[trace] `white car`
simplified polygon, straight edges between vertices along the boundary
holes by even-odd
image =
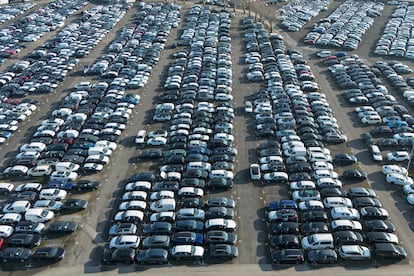
[[[121,236],[116,236],[111,239],[109,243],[109,248],[113,249],[116,248],[129,248],[138,249],[138,248],[140,244],[140,237],[136,235],[119,235]]]
[[[342,186],[342,181],[341,181],[337,179],[326,177],[321,178],[317,179],[316,183],[317,187],[321,188],[330,187],[334,187],[341,188]]]
[[[121,202],[118,208],[120,211],[131,210],[139,210],[143,211],[147,208],[147,204],[145,201],[137,200],[133,200],[129,201]]]
[[[409,160],[409,153],[406,151],[396,151],[394,152],[388,152],[386,156],[388,161],[395,161],[400,162]]]
[[[331,51],[327,50],[320,50],[318,51],[314,54],[318,57],[324,58],[327,57],[331,56]]]
[[[43,208],[51,211],[56,212],[60,211],[63,205],[62,202],[54,200],[37,200],[33,205],[34,208]]]
[[[42,189],[39,194],[39,199],[52,200],[61,200],[65,199],[67,195],[67,191],[61,189],[55,188],[49,188],[47,189]]]
[[[414,194],[408,194],[406,198],[407,202],[411,205],[414,205]]]
[[[391,184],[400,185],[409,185],[414,183],[413,179],[410,177],[405,175],[392,173],[394,174],[388,174],[386,175],[386,179],[387,183]]]
[[[292,199],[296,201],[300,201],[317,200],[321,200],[321,197],[319,191],[315,190],[312,190],[306,189],[304,190],[298,190],[293,192],[292,195]]]
[[[125,186],[125,190],[128,191],[136,191],[134,190],[149,191],[151,188],[151,182],[147,181],[138,181],[134,182],[131,182],[126,184]]]
[[[167,143],[167,139],[163,137],[156,137],[152,138],[149,138],[146,143],[147,145],[154,146],[158,146],[165,145]]]
[[[7,225],[0,225],[0,238],[7,238],[12,235],[12,234],[14,230],[15,229],[11,226]]]
[[[307,180],[304,180],[300,181],[290,182],[289,187],[291,191],[297,190],[310,189],[316,189],[316,185],[313,181]]]
[[[215,169],[217,170],[211,170],[210,175],[209,173],[210,179],[221,178],[229,179],[233,179],[234,175],[233,176],[233,172],[225,170],[219,169]]]
[[[356,245],[341,245],[338,251],[341,258],[345,260],[366,260],[371,258],[371,256],[370,249],[364,246]]]
[[[283,158],[280,156],[268,156],[264,157],[261,157],[259,161],[260,164],[263,164],[268,163],[273,161],[274,162],[278,162],[283,163]]]
[[[317,161],[312,163],[312,169],[315,170],[333,170],[333,165],[331,163],[327,162],[319,161]]]
[[[193,259],[200,260],[204,258],[204,249],[202,246],[188,245],[177,245],[171,248],[171,257],[177,259],[177,260],[184,259]]]
[[[260,180],[261,178],[260,166],[257,164],[251,164],[250,167],[249,172],[250,170],[250,175],[252,180]]]
[[[174,196],[175,196],[173,191],[161,190],[163,191],[155,192],[151,193],[150,198],[151,201],[155,201],[160,199],[169,198],[174,198]]]
[[[78,178],[78,174],[76,172],[64,171],[55,171],[51,174],[50,179],[51,180],[74,181]]]
[[[199,188],[191,187],[183,187],[178,190],[178,196],[181,197],[202,197],[204,196],[204,192],[203,189]]]
[[[338,179],[339,177],[338,173],[334,172],[336,171],[326,170],[315,170],[313,176],[314,179],[318,180],[323,178],[327,178]]]
[[[414,184],[408,184],[403,186],[403,191],[406,195],[413,194],[414,194]]]
[[[204,220],[205,216],[205,211],[201,209],[195,208],[182,208],[178,210],[177,214],[177,218],[180,219],[187,219]]]
[[[325,209],[323,203],[319,200],[310,200],[308,201],[299,202],[298,206],[300,211],[321,210]]]
[[[236,226],[237,226],[235,221],[230,219],[216,218],[214,219],[210,219],[205,222],[205,227],[206,231],[213,230],[220,230],[232,232],[236,230]]]
[[[143,144],[145,143],[146,135],[146,130],[139,130],[135,138],[135,143],[139,145]]]
[[[332,208],[330,213],[333,220],[341,219],[358,220],[360,219],[360,215],[357,209],[348,207],[336,207]]]
[[[104,167],[102,164],[92,163],[85,163],[83,166],[83,170],[84,172],[88,172],[93,173],[102,171]]]
[[[382,173],[386,175],[389,174],[397,174],[408,175],[408,173],[407,169],[401,166],[397,165],[383,165],[382,168]]]
[[[117,148],[117,144],[114,142],[112,142],[104,140],[100,140],[95,143],[94,147],[100,147],[109,149],[113,151],[114,150]]]
[[[0,194],[4,194],[6,195],[13,191],[14,187],[14,185],[10,183],[0,183]]]
[[[377,145],[370,145],[369,148],[370,151],[373,159],[375,161],[379,161],[379,162],[383,161],[383,157],[379,148]]]
[[[331,221],[331,227],[332,231],[348,230],[355,231],[362,231],[362,226],[360,222],[358,221],[351,220],[345,219],[341,219],[339,220],[335,220]]]
[[[343,197],[325,197],[323,201],[324,207],[328,209],[338,207],[347,207],[352,208],[353,206],[352,202],[349,198]]]

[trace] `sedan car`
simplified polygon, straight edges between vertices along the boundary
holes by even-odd
[[[336,251],[331,249],[323,249],[321,250],[310,250],[307,254],[307,259],[309,263],[313,265],[324,264],[333,264],[337,263],[338,259],[338,257]]]
[[[188,245],[177,245],[173,247],[172,248],[170,253],[172,258],[178,260],[185,259],[202,260],[204,257],[204,249],[202,246]]]
[[[4,262],[24,262],[28,261],[32,254],[31,250],[27,248],[17,247],[8,247],[1,251],[0,252],[0,259]]]
[[[75,199],[71,198],[73,199],[68,199],[64,202],[62,207],[62,211],[68,212],[73,211],[78,211],[86,209],[86,208],[88,205],[88,201],[81,199]]]
[[[238,255],[238,250],[236,246],[227,244],[215,244],[210,246],[210,257],[214,259],[217,258],[224,258],[229,259],[236,258]]]
[[[393,174],[388,174],[386,175],[386,179],[387,183],[392,184],[404,186],[407,185],[411,185],[414,183],[413,179],[409,176],[404,175],[396,173],[391,173]]]
[[[32,259],[39,261],[41,260],[46,261],[59,261],[63,259],[65,255],[65,249],[61,247],[51,246],[49,247],[40,247],[35,250],[32,255]]]
[[[106,247],[103,253],[103,262],[107,264],[113,264],[117,262],[122,262],[128,264],[130,264],[134,262],[136,253],[136,250],[131,248],[117,248],[111,249]]]
[[[364,246],[358,245],[341,245],[338,251],[341,258],[345,260],[366,260],[371,258],[371,254],[370,249]]]
[[[282,249],[280,250],[275,250],[271,251],[271,258],[273,263],[282,264],[294,264],[303,263],[304,259],[303,251],[300,249]]]
[[[396,152],[391,152],[387,153],[386,157],[388,161],[394,161],[398,162],[407,161],[409,160],[409,153],[406,151],[394,151]]]
[[[361,218],[368,219],[380,219],[384,220],[388,218],[389,216],[387,210],[383,209],[385,208],[375,207],[364,207],[360,209],[360,212]]]
[[[168,263],[168,252],[166,249],[158,248],[149,248],[151,249],[139,250],[135,257],[135,262],[138,264],[145,264],[143,265],[150,264],[164,264]]]
[[[373,244],[374,243],[391,243],[398,244],[399,242],[398,236],[394,234],[385,232],[367,232],[365,236],[365,240],[369,243]]]

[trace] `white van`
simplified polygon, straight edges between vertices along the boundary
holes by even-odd
[[[25,219],[26,221],[37,222],[47,222],[53,219],[54,217],[54,212],[41,208],[31,208],[27,210],[25,214]]]
[[[151,211],[155,212],[174,211],[175,211],[176,206],[176,202],[175,199],[169,198],[164,198],[166,199],[161,199],[152,203],[150,206]]]
[[[50,165],[39,165],[30,169],[29,170],[27,174],[30,176],[46,176],[51,174],[53,170],[52,166]]]
[[[313,234],[302,238],[301,242],[302,248],[306,250],[321,249],[330,249],[334,248],[333,238],[332,234],[328,233],[324,233],[320,234]]]
[[[207,162],[196,161],[192,161],[187,164],[187,169],[196,169],[205,170],[210,172],[211,170],[211,164]]]
[[[98,147],[92,147],[88,149],[88,155],[101,155],[110,156],[112,154],[112,150],[108,149],[110,148]]]
[[[25,213],[31,206],[30,202],[25,200],[20,200],[7,204],[3,207],[3,213]]]

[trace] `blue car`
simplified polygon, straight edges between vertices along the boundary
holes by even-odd
[[[178,245],[203,245],[204,241],[204,236],[202,233],[198,233],[189,231],[183,231],[175,234],[174,235],[172,239],[173,244]]]
[[[121,102],[125,102],[133,104],[138,104],[140,100],[140,97],[137,95],[132,94],[128,94],[126,95],[121,98]]]
[[[282,200],[270,202],[268,207],[268,211],[274,211],[282,209],[295,209],[295,211],[298,207],[295,201],[294,200],[284,199],[280,199]]]

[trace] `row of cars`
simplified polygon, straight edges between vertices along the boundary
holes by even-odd
[[[53,246],[49,247],[38,247],[41,243],[43,239],[49,238],[60,237],[75,232],[79,226],[76,222],[63,220],[48,222],[55,218],[56,214],[66,214],[75,211],[83,210],[87,205],[87,201],[73,198],[65,200],[67,192],[63,190],[43,188],[42,184],[33,182],[21,184],[14,188],[14,185],[9,183],[0,183],[2,194],[10,195],[8,203],[3,206],[0,218],[0,246],[2,250],[0,253],[0,259],[4,262],[49,261],[54,262],[63,259],[65,251],[63,248]],[[83,187],[80,182],[78,187]]]
[[[2,38],[0,44],[0,57],[5,58],[13,56],[24,48],[25,48],[25,42],[32,42],[37,40],[48,32],[51,32],[64,25],[65,18],[74,13],[85,6],[88,2],[80,0],[69,3],[62,1],[54,1],[45,5],[15,21],[5,28],[1,30]],[[22,6],[24,9],[28,5]]]
[[[0,8],[1,15],[0,16],[0,23],[4,23],[13,19],[17,16],[32,8],[37,4],[34,3],[17,3],[13,5],[2,5]]]
[[[388,22],[386,24],[384,29],[375,46],[374,54],[382,56],[386,56],[403,57],[409,59],[414,59],[414,53],[413,34],[411,30],[411,26],[414,19],[413,11],[413,7],[407,3],[400,3],[396,8]]]
[[[136,138],[137,144],[163,148],[157,158],[148,158],[156,160],[163,156],[163,160],[159,173],[141,172],[131,177],[125,187],[119,209],[114,217],[114,221],[120,223],[111,227],[109,231],[110,241],[104,256],[104,262],[121,261],[114,258],[122,254],[116,244],[125,239],[134,239],[133,248],[127,250],[129,259],[122,258],[122,261],[149,264],[167,263],[171,260],[187,259],[201,261],[207,258],[235,258],[237,254],[234,213],[235,202],[227,198],[211,198],[204,204],[203,198],[207,187],[228,189],[232,187],[234,158],[237,151],[233,148],[232,123],[234,112],[230,104],[230,98],[218,99],[219,90],[230,96],[231,90],[230,32],[230,20],[228,12],[213,11],[206,7],[196,5],[191,8],[187,16],[183,40],[188,40],[189,49],[179,51],[174,54],[175,60],[168,71],[161,103],[156,106],[153,121],[169,123],[169,130],[140,131]],[[142,231],[134,232],[134,238],[116,234],[123,224],[130,223],[128,216],[132,219],[134,229],[140,229],[142,224]],[[145,153],[155,149],[147,149],[142,152],[141,159]],[[142,249],[136,252],[137,247]]]
[[[251,27],[244,30],[248,33],[250,29],[259,34],[257,37],[259,52],[252,48],[248,53],[257,53],[262,56],[266,56],[266,60],[260,61],[264,69],[265,75],[268,75],[266,90],[261,90],[254,94],[248,101],[246,111],[254,113],[256,133],[257,137],[278,137],[289,140],[289,135],[293,139],[302,139],[305,146],[320,146],[324,144],[336,144],[345,142],[347,138],[340,130],[339,126],[335,119],[323,93],[316,92],[318,88],[318,84],[308,79],[313,79],[313,73],[299,51],[291,49],[284,53],[284,47],[277,35],[268,36],[267,32],[259,25],[250,25],[251,17],[243,22]],[[306,154],[306,149],[298,147],[283,149],[286,156]]]
[[[175,26],[179,20],[179,6],[171,4],[156,3],[154,4],[142,4],[137,12],[134,16],[135,22],[124,27],[120,35],[108,46],[106,54],[101,56],[85,73],[89,75],[99,75],[103,78],[110,78],[117,82],[121,86],[131,89],[135,89],[143,87],[148,81],[153,66],[158,62],[160,53],[163,49],[171,28]]]
[[[320,11],[328,9],[328,5],[333,1],[329,0],[310,1],[301,0],[297,1],[292,1],[286,4],[277,10],[278,17],[281,21],[280,23],[280,27],[288,31],[296,32],[303,28],[304,25],[310,21],[310,20],[318,15]]]
[[[109,163],[109,157],[116,148],[116,143],[120,134],[125,128],[133,108],[139,101],[139,96],[125,93],[125,88],[113,80],[107,82],[103,81],[95,83],[85,82],[78,83],[62,101],[58,108],[51,113],[53,119],[44,120],[35,133],[31,142],[20,149],[21,153],[17,155],[12,165],[4,171],[4,175],[8,176],[31,175],[29,176],[51,175],[51,180],[74,181],[78,176],[77,172],[81,169],[87,173],[94,173],[102,170],[104,165]],[[158,35],[153,33],[145,34],[150,38]],[[62,162],[68,165],[62,167]],[[50,167],[54,170],[52,173]]]
[[[387,220],[388,214],[377,198],[373,190],[360,187],[349,188],[348,194],[344,192],[338,174],[333,170],[334,166],[345,166],[353,164],[357,161],[355,156],[344,154],[337,154],[334,159],[323,143],[316,145],[303,143],[300,132],[310,127],[318,131],[323,130],[326,123],[331,129],[334,117],[323,94],[318,92],[303,93],[300,88],[287,86],[284,92],[282,83],[277,91],[273,91],[272,80],[268,80],[268,91],[258,91],[253,97],[251,110],[256,116],[256,126],[258,117],[263,110],[272,116],[272,110],[285,92],[287,96],[286,107],[295,108],[283,111],[297,121],[288,128],[282,127],[280,122],[274,130],[278,141],[270,141],[258,147],[260,164],[252,164],[250,168],[251,179],[284,185],[289,184],[292,200],[281,200],[270,204],[266,212],[268,222],[272,261],[276,263],[302,263],[305,259],[304,250],[308,250],[307,261],[313,264],[338,263],[338,255],[345,260],[362,260],[371,258],[371,253],[366,243],[373,245],[377,257],[388,255],[402,258],[406,256],[404,249],[394,244],[399,241],[394,234],[388,234],[396,230]],[[281,54],[277,54],[281,83],[295,81],[296,74],[285,74],[283,66],[290,63],[291,72],[295,73],[294,63]],[[303,118],[292,117],[294,113],[300,113],[303,98],[309,105],[308,117],[315,117],[315,126],[296,126],[296,122],[305,122]],[[359,181],[367,178],[365,173],[354,170],[346,170],[346,174]],[[318,106],[324,107],[323,114],[318,110],[312,109]],[[293,60],[299,60],[297,52],[293,52]],[[389,249],[388,253],[378,253],[385,248]],[[284,113],[279,111],[273,116],[279,116]],[[362,234],[363,230],[371,233]],[[333,250],[337,246],[337,251]]]
[[[344,2],[327,17],[319,20],[319,23],[316,23],[313,29],[305,36],[304,41],[305,44],[314,45],[322,47],[342,48],[346,50],[356,50],[359,44],[362,40],[362,37],[374,22],[375,17],[380,16],[385,4],[380,2],[368,1],[364,2],[349,0]]]

